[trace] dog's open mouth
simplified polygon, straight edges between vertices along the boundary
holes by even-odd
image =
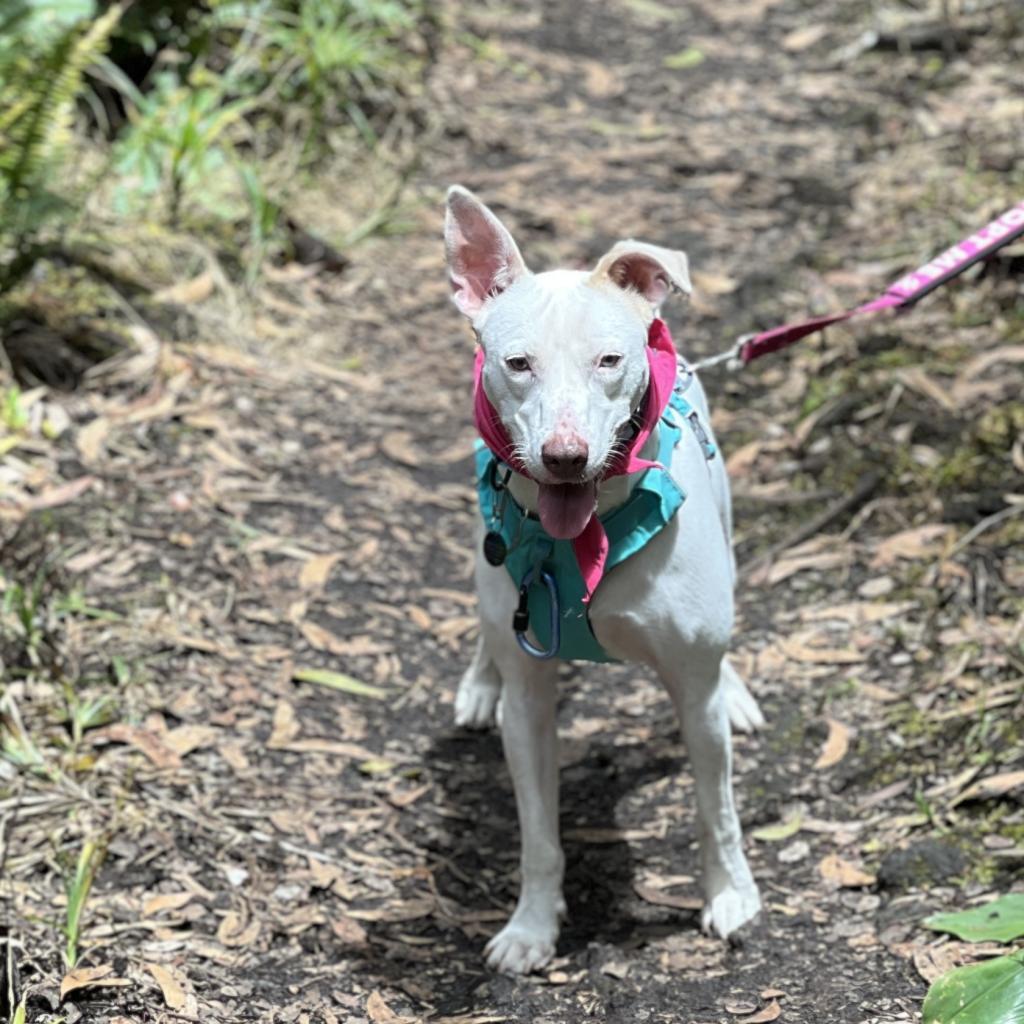
[[[581,534],[592,516],[596,506],[597,490],[595,480],[582,483],[552,484],[539,484],[538,513],[543,529],[554,539],[573,539]]]

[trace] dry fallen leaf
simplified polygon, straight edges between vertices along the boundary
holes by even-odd
[[[254,918],[248,921],[236,911],[228,911],[218,927],[217,934],[218,941],[225,946],[232,947],[241,947],[251,945],[259,935],[260,929],[260,922]]]
[[[336,553],[312,556],[302,567],[299,579],[299,585],[303,590],[320,591],[325,587],[331,571],[342,555]]]
[[[628,976],[630,969],[630,963],[623,961],[609,961],[601,966],[601,973],[615,978],[621,980]]]
[[[123,723],[115,723],[91,734],[93,742],[104,740],[131,745],[142,752],[156,768],[164,769],[181,767],[181,757],[165,744],[163,736],[154,731]]]
[[[902,531],[889,537],[878,545],[875,554],[870,563],[872,568],[880,568],[892,565],[901,559],[912,560],[935,557],[941,553],[945,543],[955,529],[947,523],[933,523]]]
[[[800,618],[804,621],[827,621],[832,620],[841,621],[855,626],[869,624],[888,620],[904,614],[916,607],[915,602],[911,601],[889,602],[853,601],[834,605],[804,608],[800,613]]]
[[[173,1011],[180,1011],[186,1008],[189,1001],[186,976],[180,968],[172,967],[154,963],[147,963],[146,967],[161,989],[165,1003]]]
[[[202,302],[211,295],[214,289],[214,280],[211,271],[205,271],[193,278],[159,290],[152,297],[156,302],[180,305],[192,305]]]
[[[106,440],[111,430],[111,421],[100,415],[88,423],[77,432],[76,445],[83,460],[87,465],[96,462],[104,452]]]
[[[911,955],[915,968],[923,979],[930,984],[957,967],[999,956],[1005,951],[1005,947],[997,943],[985,942],[962,942],[949,940],[921,947],[912,948]]]
[[[898,373],[899,380],[907,387],[930,399],[937,405],[946,412],[954,414],[957,410],[957,404],[951,395],[947,386],[941,385],[919,367],[903,368]]]
[[[883,686],[868,682],[858,682],[858,691],[868,697],[881,702],[893,702],[901,699],[899,694]]]
[[[763,439],[755,439],[741,446],[730,454],[726,461],[726,468],[730,478],[739,478],[745,476],[750,472],[765,444]]]
[[[753,585],[775,585],[802,571],[809,570],[825,570],[842,567],[850,563],[851,557],[847,551],[833,551],[780,559],[751,574],[750,581]]]
[[[697,897],[669,894],[650,886],[639,883],[634,883],[634,890],[640,898],[651,904],[683,910],[700,910],[703,906],[703,900]]]
[[[624,89],[624,84],[619,74],[609,68],[605,63],[597,61],[587,61],[584,66],[584,86],[588,94],[596,99],[607,99],[619,95]]]
[[[201,747],[211,745],[219,735],[219,730],[210,726],[188,724],[180,726],[167,732],[162,738],[166,746],[180,756],[183,757]]]
[[[195,898],[195,894],[190,892],[175,892],[173,893],[161,893],[146,900],[143,905],[143,912],[148,917],[167,911],[179,910]]]
[[[39,511],[60,506],[72,502],[92,487],[97,478],[88,474],[62,484],[47,488],[39,494],[25,502],[23,508],[28,511]]]
[[[367,937],[365,929],[355,920],[347,916],[341,916],[330,921],[330,927],[335,936],[345,945],[360,946],[365,945]]]
[[[850,648],[832,648],[813,646],[807,643],[807,639],[816,639],[817,635],[805,632],[780,640],[779,646],[788,659],[799,662],[817,664],[856,664],[866,660],[866,655]]]
[[[398,790],[393,792],[388,795],[389,802],[394,806],[400,808],[405,808],[412,805],[432,788],[433,783],[425,783],[410,790]]]
[[[739,286],[739,281],[723,273],[711,271],[695,271],[691,272],[693,286],[707,295],[716,296],[733,293]]]
[[[856,888],[874,885],[876,881],[876,876],[866,873],[855,865],[841,858],[836,854],[829,854],[823,858],[819,865],[819,871],[822,877],[827,881],[838,887],[845,888]]]
[[[299,735],[300,727],[293,704],[281,699],[275,707],[272,723],[272,731],[266,745],[271,749],[280,749],[285,747]]]
[[[1024,771],[1014,771],[990,776],[979,780],[960,793],[952,803],[953,806],[971,800],[983,800],[1001,796],[1020,788],[1024,787]]]
[[[423,631],[428,631],[432,629],[433,625],[433,620],[429,613],[419,606],[413,605],[406,605],[406,612],[409,619],[415,627]]]
[[[312,647],[342,657],[387,653],[391,648],[365,636],[358,636],[347,639],[342,639],[327,629],[313,622],[303,622],[299,627],[303,636]]]
[[[848,727],[834,719],[827,719],[828,727],[828,734],[819,756],[814,765],[814,769],[823,769],[831,767],[839,763],[845,756],[849,750],[850,731]]]
[[[424,464],[424,457],[414,444],[411,433],[404,431],[391,431],[383,436],[380,441],[380,450],[390,460],[406,466],[417,467]]]
[[[395,1014],[386,1003],[379,990],[374,990],[368,998],[366,1005],[366,1012],[373,1024],[403,1024],[407,1019]]]
[[[781,1013],[781,1008],[778,1002],[773,1000],[766,1007],[750,1016],[742,1018],[736,1024],[768,1024],[778,1019]]]
[[[724,1008],[728,1013],[735,1015],[748,1015],[756,1011],[757,1007],[756,1003],[745,1000],[737,1001],[725,1001]]]
[[[112,965],[99,965],[92,967],[80,967],[68,972],[61,981],[60,990],[60,999],[63,1000],[67,994],[77,989],[98,985],[107,986],[126,986],[132,984],[127,978],[111,977],[114,969]]]
[[[812,46],[824,38],[829,33],[829,26],[824,24],[813,24],[800,27],[789,32],[782,40],[782,48],[788,52],[799,52]]]

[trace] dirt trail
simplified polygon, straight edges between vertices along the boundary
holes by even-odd
[[[187,998],[176,1009],[205,1021],[613,1021],[716,1022],[778,1019],[786,1024],[857,1024],[915,1019],[933,950],[916,919],[993,884],[1001,869],[942,837],[944,827],[993,831],[948,805],[968,762],[990,774],[1019,757],[1020,708],[973,737],[970,702],[1014,694],[1013,590],[1022,568],[1009,543],[938,562],[954,524],[989,512],[917,487],[891,441],[952,455],[957,444],[938,417],[928,374],[962,369],[964,348],[1005,344],[1016,294],[997,273],[973,283],[971,308],[940,298],[905,322],[836,332],[741,379],[708,375],[717,426],[736,478],[740,556],[748,560],[875,473],[879,482],[862,503],[741,587],[736,659],[770,718],[765,733],[736,739],[736,789],[754,869],[768,906],[763,921],[735,948],[699,934],[692,783],[667,700],[646,674],[615,666],[564,670],[562,787],[570,921],[545,977],[508,980],[483,971],[480,949],[513,904],[517,856],[514,808],[497,736],[460,734],[451,725],[451,698],[475,634],[469,548],[474,512],[469,466],[471,340],[448,301],[439,236],[441,188],[455,179],[476,190],[507,220],[531,266],[590,265],[615,239],[632,236],[688,250],[698,292],[691,307],[667,310],[679,343],[692,356],[713,351],[745,329],[858,300],[971,224],[934,212],[976,190],[974,208],[994,213],[1004,193],[982,167],[972,187],[955,173],[922,182],[923,161],[955,162],[972,106],[1010,91],[985,37],[972,35],[932,104],[926,66],[943,48],[838,58],[871,25],[861,4],[803,5],[785,0],[705,0],[684,6],[624,0],[609,4],[521,3],[452,10],[457,26],[431,81],[441,127],[418,179],[425,199],[411,234],[371,245],[339,283],[289,284],[322,309],[316,345],[292,338],[281,298],[277,330],[299,353],[294,363],[205,344],[178,347],[169,370],[168,410],[111,434],[95,491],[61,524],[65,543],[77,542],[90,605],[123,610],[124,622],[94,621],[76,641],[89,658],[113,644],[140,667],[122,726],[91,742],[97,766],[58,847],[95,824],[117,826],[91,903],[87,962],[110,964],[133,985],[81,991],[84,1020],[173,1020],[141,961],[170,963]],[[16,899],[48,921],[57,877],[41,854]],[[1014,161],[1023,143],[996,118],[981,117],[968,143]],[[308,668],[337,670],[376,689],[359,695],[296,679]],[[37,978],[54,975],[56,947],[25,917]],[[1010,803],[996,816],[1005,835],[1021,829],[1021,809]],[[881,539],[924,524],[935,527],[885,551]],[[13,853],[33,855],[24,827]],[[966,762],[983,740],[990,759]],[[999,372],[985,378],[998,402]],[[943,333],[959,311],[958,337]]]

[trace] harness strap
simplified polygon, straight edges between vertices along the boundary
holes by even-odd
[[[613,661],[594,636],[584,599],[586,589],[569,541],[556,541],[546,534],[536,517],[525,512],[502,485],[505,467],[482,443],[477,452],[478,495],[489,538],[499,535],[503,550],[502,560],[520,594],[513,627],[519,645],[531,656],[543,659],[558,656],[568,660]],[[697,409],[682,396],[693,377],[682,373],[659,424],[658,462],[641,474],[626,502],[600,519],[609,539],[608,569],[639,551],[669,523],[686,497],[672,478],[668,467],[687,423],[708,462],[716,456],[716,449]],[[526,635],[531,629],[535,642]]]

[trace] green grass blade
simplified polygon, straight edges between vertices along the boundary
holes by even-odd
[[[66,939],[65,956],[68,969],[72,969],[77,962],[82,916],[103,852],[101,844],[95,840],[90,839],[85,842],[79,855],[74,875],[67,883],[67,902],[65,932]]]
[[[293,677],[296,681],[313,683],[355,695],[381,700],[388,696],[388,692],[382,688],[367,684],[343,673],[317,668],[300,668],[293,673]]]

